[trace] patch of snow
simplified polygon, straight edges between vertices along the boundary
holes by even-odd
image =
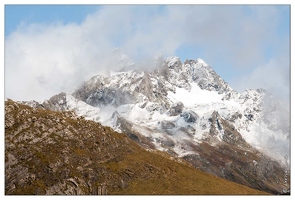
[[[180,61],[180,58],[178,57],[168,57],[166,60],[168,67],[173,66],[175,63]]]
[[[72,95],[68,94],[67,93],[66,98],[68,109],[74,111],[78,116],[82,116],[86,119],[88,120],[92,120],[97,122],[99,121],[99,117],[100,109],[95,107],[91,106],[88,104],[73,97]]]
[[[209,66],[203,59],[199,58],[197,59],[197,63],[199,63],[203,65],[204,66]]]
[[[60,104],[63,104],[64,103],[63,99],[61,99],[57,102]]]
[[[221,103],[222,102],[221,98],[223,97],[214,91],[202,90],[196,83],[192,83],[191,86],[191,91],[189,91],[183,88],[176,87],[176,89],[175,93],[168,91],[168,95],[167,97],[174,103],[179,102],[179,101],[183,103],[185,107],[191,108],[192,107],[203,104],[207,104],[219,102]]]

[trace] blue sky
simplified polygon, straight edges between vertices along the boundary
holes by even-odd
[[[119,47],[121,52],[125,54],[139,65],[147,65],[151,59],[158,55],[165,57],[172,56],[179,56],[181,60],[202,58],[224,79],[236,90],[241,91],[247,88],[264,88],[278,92],[289,92],[290,52],[290,6],[286,5],[250,5],[222,5],[216,6],[212,5],[134,6],[123,5],[119,6],[113,5],[106,6],[80,5],[5,5],[5,70],[6,84],[5,93],[6,97],[18,100],[26,100],[33,99],[42,100],[64,90],[68,91],[74,88],[77,84],[98,73],[103,73],[112,68],[110,62],[112,49]],[[22,87],[11,87],[16,80],[23,80]],[[276,84],[272,80],[276,78]]]
[[[70,23],[74,22],[76,23],[80,23],[84,20],[87,15],[96,11],[99,9],[99,6],[83,5],[66,5],[62,6],[52,5],[5,5],[5,36],[9,35],[12,32],[16,30],[18,26],[22,23],[30,24],[31,23],[46,23],[50,24],[56,21],[61,21],[64,23]]]

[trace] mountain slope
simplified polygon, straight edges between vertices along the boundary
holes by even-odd
[[[156,151],[146,150],[140,147],[124,134],[119,134],[110,129],[92,121],[85,120],[71,112],[55,112],[38,108],[33,108],[8,100],[5,103],[5,194],[106,194],[224,194],[268,194],[263,192],[219,178],[196,169],[184,162],[175,161],[167,154]]]

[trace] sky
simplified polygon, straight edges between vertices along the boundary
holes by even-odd
[[[98,74],[106,74],[111,70],[117,69],[114,63],[118,63],[118,57],[114,57],[114,48],[126,55],[134,62],[137,67],[153,68],[152,59],[161,56],[165,58],[171,56],[179,56],[181,60],[202,58],[206,62],[234,89],[240,92],[250,88],[264,88],[285,99],[290,99],[290,5],[244,5],[5,5],[4,50],[4,59],[5,97],[15,100],[32,100],[43,101],[60,92],[69,92],[91,77]]]

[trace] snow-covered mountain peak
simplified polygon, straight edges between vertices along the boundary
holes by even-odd
[[[158,68],[148,71],[133,70],[135,68],[121,68],[112,72],[110,76],[97,75],[86,81],[76,90],[71,94],[58,94],[42,104],[30,103],[31,104],[54,110],[71,110],[84,117],[101,123],[127,135],[144,146],[157,149],[188,160],[195,166],[202,166],[204,170],[232,179],[231,175],[227,176],[223,169],[231,170],[231,161],[239,168],[250,167],[248,163],[259,162],[269,162],[270,158],[261,158],[259,151],[276,160],[283,160],[286,154],[289,141],[290,131],[286,117],[280,114],[281,107],[264,89],[249,89],[241,93],[234,90],[215,72],[213,68],[200,58],[193,60],[186,60],[183,64],[178,57],[170,57],[159,62]],[[215,157],[204,157],[208,156],[204,149],[214,152]],[[209,161],[214,163],[218,159],[217,165],[209,167]],[[242,155],[244,156],[242,164],[238,161]],[[126,67],[126,63],[120,63]],[[122,56],[123,60],[128,58]]]
[[[175,67],[179,67],[181,66],[181,62],[179,57],[169,57],[164,61],[166,62],[169,69],[175,69]]]
[[[192,60],[186,60],[183,64],[178,57],[169,57],[164,62],[163,66],[151,72],[139,72],[132,70],[121,72],[114,72],[110,77],[96,76],[84,83],[84,85],[73,93],[73,97],[85,102],[90,105],[101,109],[107,106],[112,106],[120,116],[138,126],[147,128],[151,130],[158,131],[166,127],[175,127],[168,132],[177,132],[181,129],[187,130],[188,124],[196,133],[194,139],[197,143],[202,137],[202,133],[210,132],[210,122],[207,120],[212,117],[212,112],[217,111],[223,120],[228,120],[243,137],[249,143],[261,148],[268,149],[258,135],[249,134],[252,129],[262,133],[263,129],[257,130],[257,128],[262,121],[270,121],[269,117],[265,117],[262,111],[263,99],[266,92],[262,89],[249,89],[241,93],[235,91],[207,64],[202,59]],[[187,116],[196,116],[192,124],[188,123]],[[159,128],[158,123],[163,124]],[[112,127],[118,131],[118,127]],[[162,130],[164,134],[167,130]]]
[[[197,58],[196,62],[197,60],[197,64],[198,63],[205,67],[205,66],[209,66],[203,59],[199,58]]]

